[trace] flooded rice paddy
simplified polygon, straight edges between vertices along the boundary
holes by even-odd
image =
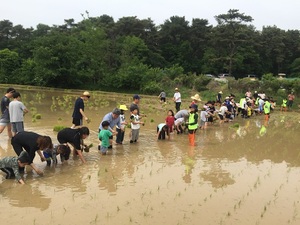
[[[1,224],[108,224],[241,224],[245,225],[262,224],[267,225],[300,224],[300,137],[300,112],[290,112],[282,113],[277,110],[271,116],[270,122],[265,125],[263,115],[246,119],[237,118],[233,123],[238,123],[240,128],[230,128],[231,124],[215,124],[204,130],[196,131],[196,147],[189,146],[187,135],[172,134],[171,141],[156,141],[156,124],[163,122],[169,108],[174,110],[174,105],[170,102],[166,105],[161,106],[156,97],[144,96],[141,100],[140,109],[148,115],[144,120],[146,124],[141,128],[139,143],[129,144],[129,129],[126,130],[124,145],[115,145],[109,155],[103,156],[97,152],[97,129],[104,115],[120,104],[131,105],[131,95],[93,92],[90,100],[86,105],[86,113],[92,122],[86,125],[91,129],[91,136],[86,140],[87,144],[93,143],[94,147],[87,153],[83,153],[88,162],[83,166],[80,160],[71,158],[66,166],[58,163],[57,167],[46,167],[46,162],[40,162],[39,157],[35,157],[35,164],[45,172],[43,177],[36,175],[28,167],[25,176],[26,185],[19,185],[15,180],[5,180],[4,176],[0,175],[0,198]],[[75,100],[81,93],[80,91],[45,89],[36,89],[24,87],[14,87],[21,92],[23,102],[31,112],[25,116],[25,129],[52,137],[53,142],[57,144],[56,133],[52,130],[55,125],[71,126],[73,105]],[[0,136],[0,157],[15,155],[5,130]],[[186,108],[191,99],[187,99],[182,108]],[[42,119],[35,119],[35,114],[40,114]],[[1,87],[2,94],[7,87]],[[129,118],[129,112],[125,115]]]

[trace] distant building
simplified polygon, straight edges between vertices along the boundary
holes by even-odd
[[[284,73],[278,73],[278,77],[276,78],[281,79],[285,79],[286,78],[286,74]]]

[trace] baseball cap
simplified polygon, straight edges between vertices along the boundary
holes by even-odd
[[[188,107],[191,108],[198,109],[198,106],[196,104],[192,104],[192,105]]]
[[[141,98],[138,94],[134,94],[133,97],[133,99],[140,99]]]

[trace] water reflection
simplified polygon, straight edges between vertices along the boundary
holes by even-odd
[[[195,163],[196,165],[195,151],[195,147],[193,146],[189,146],[187,154],[183,157],[182,162],[185,167],[185,172],[183,178],[183,180],[187,183],[191,183],[191,176]]]
[[[264,199],[262,204],[256,201],[267,194],[272,186],[280,187],[281,181],[285,181],[286,195],[276,204],[285,207],[282,203],[287,199],[293,203],[289,193],[298,184],[296,179],[292,179],[288,182],[286,177],[289,173],[296,177],[299,173],[300,159],[298,134],[300,130],[300,114],[274,112],[269,122],[265,123],[263,115],[245,119],[237,118],[233,123],[208,125],[207,129],[196,131],[196,147],[189,146],[187,134],[173,134],[170,141],[157,141],[156,132],[156,124],[164,120],[168,108],[173,106],[173,102],[158,111],[150,97],[143,98],[140,107],[148,116],[146,124],[141,130],[140,141],[136,144],[129,144],[128,129],[123,145],[115,146],[108,155],[102,156],[97,150],[98,141],[97,134],[99,122],[107,112],[121,103],[130,104],[132,96],[94,92],[87,105],[87,113],[93,122],[88,125],[92,133],[86,142],[95,144],[89,153],[84,153],[88,163],[83,166],[79,160],[72,159],[65,165],[60,164],[56,167],[47,167],[41,162],[36,162],[38,166],[44,168],[45,176],[40,178],[27,174],[27,186],[22,186],[15,184],[11,187],[11,181],[1,183],[0,194],[3,200],[7,199],[12,207],[3,212],[11,215],[15,212],[15,208],[34,207],[50,213],[49,204],[64,206],[68,212],[80,212],[82,204],[86,207],[85,213],[97,218],[105,218],[114,225],[123,220],[125,225],[130,223],[128,216],[132,216],[132,221],[141,224],[150,224],[155,217],[157,224],[161,224],[161,214],[167,220],[171,218],[184,224],[197,224],[196,219],[204,218],[203,212],[212,212],[206,218],[218,218],[213,223],[207,219],[207,224],[226,223],[234,224],[246,215],[249,210],[263,209],[266,202],[274,200]],[[25,129],[33,130],[38,133],[51,136],[56,144],[56,133],[52,131],[54,125],[71,126],[71,114],[74,101],[79,93],[66,90],[20,90],[32,114],[25,118]],[[4,131],[0,140],[0,157],[13,154],[9,141]],[[265,189],[250,192],[258,177],[266,185]],[[240,214],[234,217],[232,209],[236,203],[236,199],[244,201],[239,209]],[[213,197],[205,203],[196,198],[194,192]],[[258,221],[262,220],[261,213],[251,211],[251,216],[258,215]],[[33,119],[34,113],[41,113],[42,119]],[[286,166],[280,180],[277,175],[282,171],[282,164]],[[94,223],[90,218],[81,224]],[[228,197],[227,201],[220,201],[224,196]],[[91,197],[100,201],[88,201]],[[178,210],[178,204],[186,210]],[[239,127],[231,127],[236,122]],[[244,198],[249,192],[251,197]],[[232,216],[227,216],[229,209]],[[20,193],[27,195],[19,197]],[[221,204],[216,209],[215,204]],[[239,224],[254,224],[249,222]],[[109,203],[103,202],[106,198]],[[57,219],[64,218],[67,214]],[[101,209],[97,208],[100,203]]]
[[[31,207],[37,208],[41,210],[42,211],[47,210],[49,206],[51,201],[51,198],[47,197],[40,191],[38,187],[36,187],[26,184],[28,185],[18,185],[12,188],[9,188],[4,191],[6,192],[1,193],[1,194],[4,199],[8,199],[11,206],[24,208]]]

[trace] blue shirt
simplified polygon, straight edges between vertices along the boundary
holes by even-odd
[[[103,129],[102,124],[103,121],[108,121],[110,123],[109,128],[110,131],[112,131],[112,129],[116,126],[121,127],[120,116],[118,118],[114,119],[113,117],[113,113],[111,112],[109,113],[104,116],[102,121],[101,122],[99,126],[99,130],[102,130]]]

